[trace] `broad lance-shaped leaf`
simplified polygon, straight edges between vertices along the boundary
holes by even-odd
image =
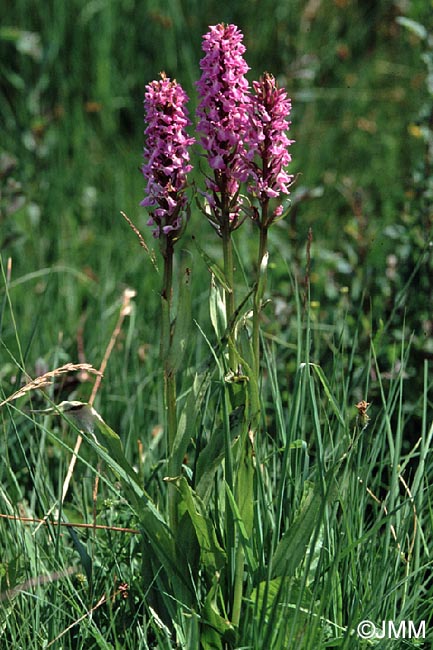
[[[91,405],[77,401],[65,401],[53,408],[45,409],[44,413],[62,414],[86,435],[86,439],[100,456],[120,479],[126,495],[141,524],[146,535],[149,539],[156,555],[166,570],[169,576],[178,576],[190,590],[190,579],[182,568],[182,564],[176,556],[175,544],[171,531],[162,517],[141,485],[137,474],[125,456],[120,438],[105,422],[99,414]]]
[[[214,525],[203,503],[199,497],[188,484],[184,476],[176,480],[176,485],[180,493],[182,498],[179,506],[182,513],[188,512],[198,541],[202,563],[212,575],[221,570],[226,561],[226,556],[218,541]]]

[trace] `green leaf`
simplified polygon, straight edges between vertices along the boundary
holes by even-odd
[[[119,478],[129,503],[139,520],[145,536],[149,541],[157,559],[164,568],[169,578],[177,578],[189,594],[192,589],[191,582],[186,563],[180,562],[175,550],[175,544],[171,530],[141,485],[139,477],[125,456],[120,438],[104,421],[94,408],[88,404],[75,401],[71,402],[63,402],[53,409],[49,409],[45,412],[53,412],[64,415],[84,435],[86,440],[104,461]]]
[[[226,561],[226,554],[218,542],[214,525],[207,513],[207,511],[202,501],[188,484],[185,477],[181,477],[176,483],[181,495],[181,499],[179,503],[179,518],[187,511],[193,525],[200,549],[200,554],[201,562],[212,575],[224,566]]]
[[[217,285],[215,281],[215,277],[212,273],[211,281],[209,305],[211,322],[218,339],[222,338],[226,331],[227,327],[226,311],[224,293]]]
[[[200,618],[196,611],[192,610],[189,614],[184,613],[184,624],[186,640],[186,650],[197,650],[200,646],[200,631],[199,622]]]
[[[281,539],[277,547],[273,558],[272,567],[272,577],[284,576],[289,578],[293,576],[297,568],[301,563],[305,557],[306,552],[311,536],[316,528],[320,523],[319,516],[323,507],[323,498],[320,493],[318,486],[313,487],[311,486],[301,505],[300,512],[291,526]]]
[[[336,400],[332,393],[328,382],[324,374],[322,368],[318,365],[313,363],[309,363],[310,367],[314,370],[321,383],[327,397],[329,401],[331,407],[338,419],[340,423],[343,427],[346,427],[346,423],[343,415],[339,408]]]
[[[254,610],[260,611],[260,618],[265,621],[267,629],[267,640],[273,639],[272,647],[276,646],[275,639],[279,638],[285,645],[280,647],[297,647],[301,645],[302,639],[311,623],[311,611],[312,596],[310,591],[302,581],[292,578],[283,578],[279,577],[272,580],[262,582],[252,591],[249,599],[254,605]]]
[[[249,539],[253,533],[254,513],[254,473],[253,450],[251,442],[248,435],[244,443],[246,447],[237,468],[236,475],[236,488],[237,502],[241,519],[245,528],[246,533]]]
[[[252,546],[251,530],[249,533],[248,531],[232,492],[226,483],[225,486],[229,505],[233,515],[233,518],[238,528],[245,555],[250,570],[253,574],[257,569],[257,562],[253,555]]]
[[[207,503],[213,486],[215,473],[223,460],[225,453],[225,445],[224,447],[225,433],[224,426],[220,425],[214,429],[208,443],[200,452],[197,463],[196,470],[196,492],[203,501]],[[231,412],[229,416],[231,443],[233,444],[236,438],[240,433],[242,425],[242,417],[245,409],[244,405],[240,405]]]
[[[205,504],[208,502],[212,488],[214,484],[214,479],[215,473],[222,462],[224,458],[224,428],[219,425],[213,432],[207,445],[201,450],[197,460],[196,471],[196,491]]]
[[[189,393],[185,404],[181,411],[171,456],[169,463],[169,471],[171,479],[176,477],[171,472],[178,472],[182,464],[188,446],[194,435],[198,413],[210,380],[210,374],[206,372],[202,373],[196,373]]]
[[[199,253],[209,270],[218,280],[220,284],[226,292],[230,293],[233,291],[229,285],[223,272],[220,268],[204,250],[200,246],[195,238],[193,238],[194,242]]]
[[[86,574],[87,580],[89,584],[92,584],[92,559],[87,552],[86,548],[80,539],[73,527],[68,527],[67,529],[70,536],[72,540],[73,544],[77,551],[80,557],[82,565]]]
[[[119,436],[101,419],[98,423],[99,433],[107,447],[108,455],[99,444],[93,445],[98,453],[119,477],[125,489],[126,494],[145,532],[148,537],[157,556],[166,569],[168,574],[181,575],[188,584],[190,579],[186,579],[186,572],[182,571],[176,555],[173,537],[167,524],[139,483],[139,477],[125,457]]]
[[[224,615],[222,617],[218,604],[218,596],[221,597],[218,576],[214,575],[213,584],[206,597],[201,614],[202,622],[201,639],[201,643],[203,650],[223,650],[223,642],[229,643],[232,648],[235,640],[235,629]]]

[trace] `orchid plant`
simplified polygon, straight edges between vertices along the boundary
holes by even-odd
[[[150,208],[150,217],[147,223],[153,228],[153,236],[159,239],[164,263],[164,276],[162,294],[162,310],[161,349],[164,367],[165,389],[165,401],[167,413],[167,434],[169,455],[172,448],[176,431],[176,377],[171,362],[171,350],[172,338],[170,329],[172,305],[173,265],[174,246],[185,228],[188,216],[187,180],[188,174],[193,169],[190,159],[189,148],[195,139],[187,135],[186,128],[190,123],[186,106],[189,98],[180,84],[161,73],[161,79],[147,84],[144,104],[146,119],[143,177],[147,180],[146,196],[141,205]]]
[[[193,548],[198,545],[204,570],[196,569],[206,582],[203,611],[209,612],[210,601],[219,593],[225,604],[225,612],[213,617],[213,627],[220,632],[220,639],[211,646],[202,641],[202,647],[221,647],[221,639],[239,626],[244,596],[244,571],[249,537],[252,533],[255,465],[254,440],[260,428],[260,318],[266,278],[268,229],[284,214],[283,195],[288,195],[293,178],[287,171],[291,158],[288,148],[292,142],[287,136],[291,102],[285,90],[279,87],[274,77],[267,72],[250,86],[246,77],[249,68],[244,57],[243,34],[234,24],[210,26],[203,39],[204,56],[200,62],[201,76],[196,85],[198,96],[196,139],[187,133],[191,124],[186,106],[188,98],[180,84],[164,75],[147,85],[144,104],[146,121],[143,175],[147,183],[142,206],[150,209],[148,224],[159,241],[163,262],[161,351],[164,374],[168,472],[169,524],[172,537],[185,540]],[[225,330],[218,345],[223,371],[220,416],[224,433],[223,453],[219,452],[216,440],[208,443],[220,460],[213,459],[210,467],[202,469],[199,456],[196,460],[196,475],[188,482],[183,475],[181,455],[189,445],[192,409],[201,409],[209,376],[197,375],[191,391],[192,402],[178,419],[176,388],[180,352],[185,343],[177,332],[188,321],[187,308],[181,295],[176,319],[172,312],[174,246],[183,234],[189,217],[188,176],[192,169],[191,148],[196,140],[201,146],[207,167],[198,202],[205,216],[222,241],[223,263],[223,295]],[[253,296],[253,324],[247,349],[236,341],[235,321],[240,308],[235,297],[233,234],[249,218],[258,228],[259,236],[256,280],[248,296]],[[217,530],[218,524],[206,510],[209,478],[214,477],[219,463],[223,466],[225,492],[223,546]],[[208,531],[204,537],[195,515],[198,510]],[[205,624],[202,639],[213,636]],[[239,416],[237,426],[233,424],[235,415]],[[206,476],[206,489],[201,489]],[[222,570],[221,584],[217,577]]]

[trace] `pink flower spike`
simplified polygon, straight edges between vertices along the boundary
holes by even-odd
[[[286,168],[292,159],[287,148],[294,142],[287,137],[287,132],[290,126],[289,116],[291,111],[291,101],[284,88],[279,88],[273,75],[266,73],[259,80],[253,83],[254,93],[248,106],[249,121],[245,139],[247,153],[242,162],[243,177],[250,177],[249,191],[258,198],[261,205],[265,207],[271,198],[279,198],[281,193],[289,195],[289,188],[294,176],[286,173]],[[268,226],[284,212],[282,206],[278,206],[269,217],[269,221],[263,225]]]
[[[233,24],[227,25],[221,24],[210,27],[208,33],[204,35],[202,48],[205,54],[200,63],[202,74],[200,80],[196,83],[200,100],[197,110],[198,124],[197,129],[202,135],[200,142],[206,153],[214,178],[207,178],[205,196],[211,209],[213,222],[223,225],[224,216],[221,206],[228,206],[230,229],[235,229],[240,223],[240,208],[237,198],[239,183],[244,179],[240,167],[242,159],[245,155],[243,140],[247,125],[248,115],[246,108],[249,100],[248,85],[245,75],[249,68],[243,57],[245,51],[242,32]]]
[[[144,164],[142,168],[143,177],[147,180],[146,196],[140,205],[153,209],[148,225],[156,227],[153,232],[154,237],[169,236],[173,241],[179,237],[186,220],[187,197],[185,193],[188,173],[192,170],[188,148],[196,141],[187,135],[186,128],[190,123],[186,106],[188,97],[177,80],[171,80],[162,72],[160,80],[153,81],[146,86],[144,105],[146,127],[145,131]]]

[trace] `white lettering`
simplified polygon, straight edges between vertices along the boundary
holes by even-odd
[[[393,638],[397,639],[401,636],[403,637],[401,638],[406,638],[406,621],[401,621],[396,630],[396,627],[394,621],[388,621],[388,638]]]
[[[422,620],[419,625],[417,630],[416,630],[414,622],[410,619],[408,622],[408,638],[425,638],[425,620]]]
[[[405,620],[398,622],[390,620],[382,620],[380,625],[375,625],[371,620],[362,620],[357,627],[357,633],[360,638],[365,639],[380,639],[419,638],[426,638],[426,623],[424,619],[416,625],[413,620]]]

